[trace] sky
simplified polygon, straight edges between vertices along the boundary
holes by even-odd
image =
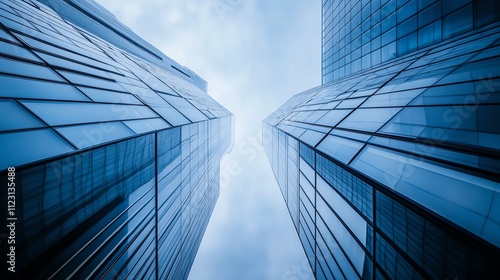
[[[321,1],[299,0],[294,1],[244,0],[120,0],[97,0],[100,4],[112,12],[116,17],[144,39],[177,62],[191,69],[208,82],[208,94],[229,110],[235,115],[235,140],[233,149],[221,162],[221,188],[219,197],[191,270],[188,280],[209,279],[313,279],[309,266],[266,156],[261,145],[262,120],[295,94],[321,84]]]

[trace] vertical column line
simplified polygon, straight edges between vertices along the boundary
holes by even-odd
[[[156,279],[158,280],[159,278],[158,255],[158,131],[155,131],[154,136],[155,137],[154,142],[154,152],[155,160],[154,158],[155,168],[155,176],[154,174],[155,180],[155,264],[156,268],[155,271]]]

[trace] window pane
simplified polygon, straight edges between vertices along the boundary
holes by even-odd
[[[378,108],[374,109],[371,108],[367,109],[357,109],[338,125],[338,127],[368,131],[372,131],[373,132],[377,130],[382,126],[393,116],[401,109],[399,108]]]
[[[350,163],[349,162],[354,156],[362,147],[363,143],[331,135],[328,135],[325,139],[324,138],[318,146],[318,150],[322,151],[333,158],[338,160],[346,164]]]
[[[444,38],[448,38],[459,33],[473,28],[473,14],[472,4],[465,7],[443,18],[443,34]]]
[[[26,49],[20,46],[0,41],[0,53],[2,53],[13,56],[19,57],[25,59],[34,61],[38,62],[42,62],[38,58],[29,51]]]
[[[480,1],[476,1],[476,23],[478,27],[480,27],[496,21],[500,21],[500,2],[496,0],[478,0]]]
[[[419,27],[425,26],[426,25],[440,18],[441,14],[441,4],[440,2],[436,2],[436,3],[430,6],[418,14],[418,21]]]
[[[116,103],[134,104],[138,104],[143,105],[134,95],[126,93],[111,91],[100,89],[91,88],[85,87],[78,87],[85,95],[89,96],[92,100],[97,102]]]
[[[403,154],[376,147],[367,146],[353,162],[351,166],[361,172],[428,208],[479,236],[484,234],[483,227],[486,220],[491,215],[490,208],[497,183],[468,174],[457,171],[435,164],[408,157]]]
[[[191,122],[185,117],[177,110],[173,107],[167,103],[163,104],[165,105],[152,105],[153,110],[169,122],[172,126],[176,126],[186,124]]]
[[[157,115],[146,106],[123,105],[115,104],[99,104],[87,103],[65,102],[52,102],[22,101],[22,103],[50,125],[61,125],[83,123],[133,119],[157,117]]]
[[[162,94],[162,97],[168,101],[172,106],[178,110],[193,122],[205,120],[207,120],[207,117],[191,104],[184,99],[182,98],[168,95]]]
[[[0,72],[18,75],[22,75],[27,76],[44,79],[59,81],[64,81],[50,69],[46,67],[29,63],[0,57]]]
[[[81,149],[84,148],[123,138],[134,135],[136,134],[121,122],[102,122],[104,123],[62,127],[55,129],[59,132],[76,146]]]
[[[125,91],[124,88],[114,81],[103,79],[101,79],[90,76],[79,74],[72,72],[60,70],[56,70],[60,73],[71,82],[79,85],[95,87],[112,90],[121,91]]]
[[[165,129],[171,127],[170,125],[169,125],[163,120],[159,118],[155,118],[157,119],[148,119],[129,121],[124,121],[124,124],[128,126],[133,131],[138,134],[147,132],[152,131]]]
[[[41,127],[45,126],[44,124],[16,102],[13,100],[0,100],[0,119],[5,121],[0,124],[0,130],[16,130],[20,129]]]
[[[441,40],[441,20],[438,20],[433,23],[425,27],[420,29],[418,32],[418,47],[422,47],[427,45],[438,41]]]
[[[30,131],[0,134],[0,145],[2,148],[2,155],[0,158],[0,169],[4,169],[10,166],[14,166],[31,162],[53,156],[69,152],[75,149],[50,129],[42,129],[40,130],[34,130]]]
[[[0,83],[2,87],[0,90],[0,96],[4,97],[23,98],[46,99],[68,100],[83,101],[90,101],[87,97],[70,85],[45,81],[35,80],[27,78],[0,75]]]

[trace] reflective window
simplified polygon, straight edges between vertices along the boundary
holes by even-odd
[[[82,92],[94,101],[98,102],[115,103],[136,104],[143,105],[134,95],[125,93],[105,90],[93,88],[85,87],[78,87]]]
[[[11,166],[15,166],[57,155],[63,154],[74,150],[75,149],[50,129],[40,129],[30,131],[10,133],[4,133],[0,134],[0,145],[3,149],[2,156],[0,159],[0,169],[5,169]],[[36,138],[36,142],[32,141]]]
[[[425,27],[421,28],[418,32],[418,46],[421,47],[425,46],[438,41],[441,40],[441,20],[438,20]]]
[[[165,129],[171,127],[166,122],[159,118],[154,118],[156,119],[146,119],[130,121],[124,121],[123,123],[136,133],[138,134],[152,131]]]
[[[378,243],[376,254],[377,262],[383,267],[385,272],[393,279],[426,279],[418,271],[382,237],[377,233],[376,238],[377,245]]]
[[[373,214],[373,201],[372,196],[373,192],[372,187],[367,184],[341,167],[335,164],[320,154],[317,154],[317,172],[347,200],[350,202],[362,213],[370,220],[372,220]]]
[[[434,279],[452,275],[464,275],[468,274],[476,278],[480,278],[484,275],[495,274],[497,269],[495,261],[482,253],[470,253],[471,247],[476,245],[469,244],[455,237],[452,231],[441,228],[439,224],[435,224],[407,208],[402,204],[377,191],[377,225],[387,237],[395,243],[397,247],[404,251],[412,260]],[[454,255],[454,261],[450,262],[450,254]],[[382,250],[388,248],[383,248],[385,241],[381,244]],[[392,267],[387,267],[388,272],[392,270]],[[382,257],[381,261],[385,260],[386,256]]]
[[[102,122],[98,124],[93,124],[70,126],[61,127],[55,129],[59,132],[67,139],[80,149],[97,145],[119,139],[135,135],[135,133],[121,122]]]
[[[472,11],[473,13],[472,5],[469,5],[443,18],[443,34],[444,38],[448,38],[461,32],[469,30],[473,27],[473,22]]]
[[[86,86],[96,87],[111,90],[122,91],[126,91],[119,84],[112,80],[103,79],[95,78],[94,77],[61,70],[56,70],[60,73],[71,82],[75,84]]]
[[[424,26],[440,18],[441,14],[441,4],[439,1],[431,5],[418,13],[418,22],[419,26]]]
[[[320,248],[324,247],[325,257],[333,269],[336,269],[332,262],[336,261],[347,279],[358,279],[360,278],[355,268],[363,267],[364,255],[361,249],[353,240],[349,238],[350,235],[345,230],[336,217],[324,203],[323,199],[319,199],[318,204],[318,211],[323,210],[323,215],[318,214],[316,219],[318,228],[317,235],[316,233],[317,239],[323,238],[317,243],[321,245]],[[354,263],[352,265],[349,260]],[[325,245],[322,244],[324,241]]]
[[[37,62],[42,62],[38,58],[29,51],[26,49],[20,46],[13,44],[7,43],[0,41],[0,53],[1,53],[25,59],[30,60]]]
[[[166,95],[162,95],[163,98],[167,100],[170,104],[182,113],[193,122],[205,120],[208,118],[191,104],[187,101],[185,99],[173,96]]]
[[[168,104],[163,104],[165,105],[152,105],[153,110],[162,117],[169,122],[170,125],[175,126],[186,124],[191,122],[177,110],[173,107]]]
[[[31,77],[51,80],[58,81],[64,81],[50,69],[46,67],[25,62],[0,57],[0,72],[11,74],[27,76]]]
[[[402,154],[389,151],[385,149],[367,146],[352,163],[352,167],[400,193],[427,208],[443,216],[477,235],[485,237],[487,236],[482,228],[489,214],[495,183],[491,181],[450,169],[414,158],[407,158]],[[436,188],[428,184],[430,180],[441,187]],[[456,196],[449,194],[461,194]]]
[[[81,123],[98,122],[133,119],[158,117],[155,113],[145,106],[110,104],[81,103],[73,102],[52,102],[30,101],[22,101],[22,103],[43,120],[52,125],[60,125]]]
[[[0,131],[13,130],[42,127],[45,126],[41,121],[36,118],[19,104],[13,100],[0,100],[0,119],[4,120],[4,122],[0,123]]]
[[[344,164],[348,164],[350,161],[362,147],[363,143],[331,135],[329,135],[321,141],[317,148],[319,150],[323,152],[331,157],[344,163]]]
[[[369,131],[376,131],[381,127],[401,109],[399,108],[381,108],[373,109],[360,109],[356,110],[352,113],[344,120],[337,127]]]
[[[0,29],[0,38],[16,43],[18,42],[10,35],[5,31],[2,29]]]
[[[300,155],[308,164],[314,168],[315,166],[315,159],[314,161],[315,156],[314,151],[301,142],[300,144]]]
[[[372,242],[367,240],[367,232],[369,229],[367,223],[342,197],[341,198],[338,194],[332,187],[319,176],[317,176],[317,188],[318,192],[328,205],[336,212],[339,217],[354,234],[362,245],[366,247],[367,243]]]

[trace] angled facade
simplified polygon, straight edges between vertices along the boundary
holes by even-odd
[[[475,279],[500,277],[500,129],[497,121],[500,117],[500,7],[497,1],[323,1],[323,46],[322,85],[294,96],[263,121],[264,145],[268,158],[315,277],[319,279]]]
[[[178,64],[140,38],[94,1],[73,0],[59,1],[1,0],[0,5],[0,179],[1,185],[2,255],[8,259],[2,265],[4,279],[186,279],[219,194],[220,159],[231,149],[233,115],[206,94],[207,84],[203,79],[187,68]]]

